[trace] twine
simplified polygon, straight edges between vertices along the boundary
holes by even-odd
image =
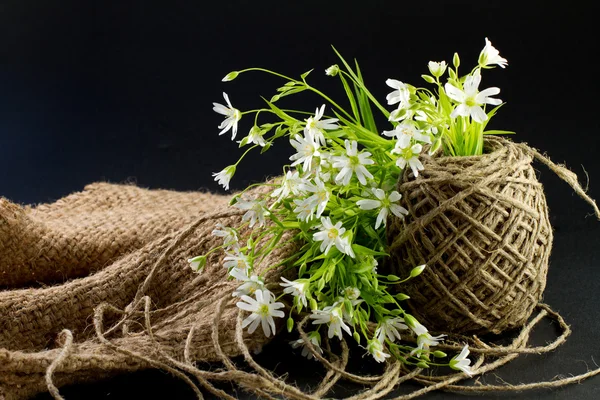
[[[542,297],[546,282],[546,278],[553,237],[543,188],[531,164],[534,159],[541,161],[574,189],[576,193],[592,206],[596,215],[600,220],[600,210],[579,184],[576,175],[563,166],[554,163],[535,149],[500,138],[490,137],[485,140],[486,153],[482,156],[462,157],[433,157],[424,155],[422,159],[425,168],[416,179],[407,168],[398,186],[402,204],[410,213],[405,219],[392,218],[388,227],[391,257],[385,266],[398,276],[406,276],[415,265],[428,264],[422,275],[398,288],[411,297],[409,305],[413,314],[427,326],[433,329],[461,333],[498,333],[523,326]]]
[[[235,300],[231,295],[237,285],[227,281],[218,256],[210,257],[204,273],[198,276],[191,272],[185,260],[215,246],[216,241],[210,234],[217,221],[227,225],[240,224],[241,217],[227,208],[228,198],[200,194],[210,212],[186,217],[184,226],[169,225],[169,217],[183,222],[183,217],[173,215],[189,213],[187,206],[178,207],[176,201],[188,204],[198,201],[199,194],[162,192],[160,196],[173,196],[169,208],[168,218],[154,220],[144,229],[137,217],[126,218],[132,211],[125,206],[132,190],[151,207],[154,192],[125,186],[103,184],[101,189],[74,195],[53,205],[24,209],[9,204],[0,206],[0,250],[14,255],[18,252],[2,234],[27,231],[14,228],[21,224],[26,227],[31,220],[46,221],[38,215],[49,209],[65,219],[63,228],[73,225],[63,233],[76,232],[81,236],[84,218],[77,209],[96,210],[84,224],[93,236],[99,234],[92,228],[96,225],[105,237],[103,245],[90,252],[95,258],[104,246],[111,246],[111,235],[98,220],[120,221],[121,232],[114,235],[121,249],[116,260],[100,266],[83,256],[81,266],[72,271],[74,276],[84,271],[102,270],[84,278],[45,288],[0,291],[0,393],[7,399],[25,398],[46,389],[54,398],[60,399],[59,386],[99,379],[124,372],[150,368],[166,371],[190,386],[200,400],[203,390],[225,399],[235,398],[214,385],[223,382],[230,382],[262,398],[317,399],[332,395],[336,384],[346,380],[361,385],[365,389],[350,398],[359,400],[386,397],[399,386],[409,381],[420,383],[422,388],[396,398],[410,399],[435,390],[466,392],[512,391],[558,387],[583,380],[600,373],[600,369],[564,379],[520,385],[471,385],[459,384],[469,378],[463,374],[428,376],[420,369],[411,369],[397,361],[388,361],[381,376],[361,376],[347,371],[350,350],[345,340],[341,340],[339,353],[334,353],[324,337],[323,356],[313,347],[304,330],[307,316],[297,322],[297,329],[309,349],[326,370],[323,380],[308,393],[262,367],[253,358],[252,353],[270,340],[259,334],[249,336],[242,331],[243,312],[235,307]],[[467,342],[475,356],[474,375],[477,376],[503,366],[521,354],[542,354],[553,350],[565,341],[571,330],[560,315],[542,303],[535,303],[537,315],[521,328],[520,333],[508,347],[485,343],[475,336],[449,334],[449,340],[439,349],[457,351]],[[533,347],[527,345],[531,330],[544,318],[557,321],[562,333],[549,345]],[[29,245],[38,253],[28,255],[20,265],[60,265],[60,258],[43,261],[46,229]],[[258,273],[296,252],[295,245],[284,240],[286,244],[257,266]],[[141,238],[137,243],[119,242],[119,238],[134,236],[138,230],[144,235],[156,224],[162,224],[169,231],[152,239]],[[75,253],[84,253],[88,242],[83,240],[80,247],[75,239],[61,242]],[[199,367],[198,362],[221,362],[223,370],[207,370]],[[268,270],[266,282],[278,282],[280,271]],[[58,348],[48,350],[52,337],[62,338]],[[50,274],[47,279],[52,282],[57,276]],[[62,250],[55,240],[56,253]],[[134,212],[146,216],[145,209]],[[247,366],[243,369],[239,366],[241,361]],[[233,362],[238,355],[243,359]]]

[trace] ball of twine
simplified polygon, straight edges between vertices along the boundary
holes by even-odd
[[[573,173],[555,164],[526,145],[494,137],[486,138],[484,155],[479,156],[457,157],[423,156],[424,169],[417,178],[407,169],[401,178],[398,187],[402,204],[409,212],[409,216],[403,220],[395,218],[389,223],[388,233],[391,257],[389,267],[398,275],[405,276],[417,265],[428,264],[422,275],[401,286],[400,290],[410,296],[409,306],[412,313],[431,329],[459,333],[498,333],[524,325],[541,298],[545,287],[548,264],[553,238],[544,191],[531,164],[534,158],[540,159],[562,178],[568,181],[580,195],[585,196]]]

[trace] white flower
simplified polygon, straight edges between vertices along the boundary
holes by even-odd
[[[290,166],[294,166],[302,163],[304,172],[310,171],[313,157],[319,157],[319,145],[312,136],[309,135],[301,136],[297,134],[290,140],[291,145],[296,149],[296,153],[290,157],[290,161],[294,161]]]
[[[289,294],[293,296],[298,299],[297,301],[301,303],[305,307],[307,307],[307,302],[306,293],[309,285],[308,281],[303,279],[301,280],[291,281],[283,277],[280,278],[285,282],[279,285],[285,288],[283,291],[285,294]]]
[[[300,177],[298,171],[292,172],[288,170],[283,178],[281,183],[279,187],[272,192],[271,197],[278,197],[278,201],[282,199],[287,198],[290,193],[296,196],[301,194],[301,185],[306,183],[304,179]]]
[[[229,184],[231,179],[235,173],[236,171],[236,166],[234,165],[230,165],[221,171],[217,173],[213,173],[212,176],[213,176],[215,181],[216,181],[226,189],[224,190],[229,190]]]
[[[397,109],[392,111],[387,121],[396,122],[404,120],[411,120],[415,115],[415,110],[411,109],[403,108],[399,108]]]
[[[354,172],[361,184],[366,185],[367,183],[367,179],[373,179],[373,175],[366,169],[365,165],[370,165],[374,164],[374,161],[370,159],[371,153],[369,152],[362,152],[358,155],[357,145],[356,141],[345,140],[346,152],[347,156],[339,156],[333,157],[333,167],[341,170],[335,179],[338,184],[348,185]]]
[[[430,348],[429,347],[438,345],[443,339],[446,335],[442,334],[443,335],[433,336],[427,332],[422,334],[417,337],[417,343],[418,347],[414,350],[420,351],[427,350]]]
[[[312,209],[316,209],[316,214],[317,218],[320,218],[326,207],[330,198],[331,194],[329,190],[319,178],[315,178],[315,184],[308,182],[301,185],[300,187],[303,191],[308,192],[315,193],[306,199],[307,205]]]
[[[252,268],[252,264],[251,259],[248,255],[246,255],[241,252],[237,252],[235,253],[227,253],[226,257],[224,258],[224,262],[223,266],[229,270],[230,269],[235,268],[241,271],[245,271],[247,277],[247,271]]]
[[[499,55],[499,52],[491,43],[486,36],[485,40],[486,42],[485,48],[481,52],[479,58],[479,64],[482,66],[487,66],[496,64],[503,68],[507,65],[507,60]]]
[[[202,272],[206,264],[207,260],[206,256],[202,255],[203,256],[199,256],[192,258],[188,259],[188,263],[190,264],[190,268],[195,272],[200,273]]]
[[[470,352],[466,344],[461,351],[460,354],[454,357],[450,361],[449,366],[453,369],[462,371],[469,376],[472,376],[472,372],[470,366],[471,360],[467,358]]]
[[[411,322],[409,325],[410,329],[418,336],[422,335],[428,332],[428,329],[413,318],[411,318]]]
[[[342,313],[339,306],[334,307],[332,306],[328,306],[321,310],[316,310],[311,314],[310,318],[315,319],[312,323],[313,325],[318,324],[329,324],[328,335],[329,339],[336,335],[341,341],[342,337],[342,329],[350,335],[352,335],[349,327],[345,324],[343,320]]]
[[[242,280],[244,283],[237,288],[232,294],[232,296],[239,297],[244,295],[248,295],[253,296],[257,290],[264,290],[264,284],[263,280],[259,277],[255,275],[248,277],[244,275],[238,275],[236,269],[234,269],[236,275],[235,276],[238,280]]]
[[[340,71],[339,65],[335,64],[326,69],[325,72],[327,76],[336,76]]]
[[[218,237],[223,237],[223,244],[225,247],[225,249],[236,248],[238,247],[238,243],[239,239],[238,235],[235,229],[229,227],[225,227],[222,223],[217,223],[216,228],[212,231],[212,235]]]
[[[310,351],[302,338],[297,340],[290,343],[291,347],[295,349],[302,346],[302,350],[301,355],[305,357],[309,360],[315,358],[311,350]],[[317,330],[312,332],[308,333],[308,338],[311,343],[315,348],[319,354],[324,354],[320,346],[321,340],[320,335]]]
[[[385,318],[380,322],[379,326],[375,332],[375,335],[379,341],[383,343],[387,337],[389,341],[393,342],[396,340],[401,340],[401,336],[398,330],[404,330],[409,329],[407,325],[403,323],[404,319],[400,317],[396,317],[394,318]]]
[[[226,116],[225,120],[217,127],[222,131],[218,134],[221,135],[232,129],[232,140],[234,139],[237,133],[238,123],[242,116],[241,112],[233,107],[231,103],[227,94],[223,91],[223,96],[227,103],[228,107],[225,106],[219,103],[213,103],[213,110],[218,113]]]
[[[265,216],[267,213],[265,206],[265,202],[262,200],[246,200],[242,198],[238,198],[237,202],[234,206],[240,209],[244,210],[248,210],[242,218],[243,222],[250,220],[249,227],[253,227],[257,221],[261,227],[265,222]]]
[[[382,344],[379,340],[373,339],[368,342],[367,349],[368,351],[373,357],[377,362],[383,362],[388,358],[390,357],[390,354],[388,354],[383,351],[383,346]]]
[[[298,200],[300,199],[294,199],[294,203],[296,206],[293,211],[296,213],[299,220],[307,222],[313,218],[316,208],[312,201],[309,199]]]
[[[394,130],[388,131],[383,131],[382,134],[388,137],[394,137],[398,140],[398,144],[402,147],[407,147],[410,143],[412,138],[418,141],[426,143],[431,144],[431,140],[430,136],[422,133],[417,128],[414,123],[406,121],[397,125]]]
[[[347,237],[343,237],[344,233],[346,230],[342,225],[341,221],[333,225],[329,217],[321,217],[322,230],[313,234],[313,240],[322,242],[320,246],[320,251],[327,254],[334,245],[339,251],[352,257],[354,257],[354,253],[348,240]]]
[[[388,216],[390,211],[399,218],[402,218],[409,213],[405,208],[395,204],[403,197],[396,191],[392,191],[388,196],[382,189],[376,188],[371,190],[377,199],[366,199],[357,201],[357,204],[361,210],[367,210],[380,209],[375,225],[375,229],[378,229],[382,223],[386,225]]]
[[[437,62],[431,61],[428,63],[428,67],[430,72],[433,76],[438,77],[442,76],[446,70],[447,66],[446,62],[445,61]]]
[[[253,143],[259,145],[263,148],[266,144],[266,143],[263,137],[264,132],[259,128],[259,127],[256,126],[252,127],[247,137],[247,144],[251,144]]]
[[[273,317],[277,317],[281,318],[285,316],[284,312],[278,309],[284,308],[284,304],[280,302],[274,302],[274,296],[269,290],[257,290],[255,293],[255,299],[246,295],[241,296],[241,301],[236,303],[237,307],[252,313],[242,323],[243,328],[249,326],[248,332],[252,334],[256,329],[260,323],[262,326],[265,336],[269,336],[276,333],[276,329]]]
[[[445,88],[447,95],[453,100],[460,103],[451,113],[451,118],[455,118],[458,116],[462,116],[466,117],[471,116],[474,121],[481,123],[487,120],[488,117],[480,105],[484,104],[499,105],[502,101],[498,99],[488,97],[500,93],[500,89],[496,87],[488,88],[478,93],[478,88],[481,81],[480,69],[477,69],[474,74],[467,77],[464,84],[464,91],[446,82]]]
[[[415,177],[418,177],[418,172],[423,170],[424,167],[418,157],[422,150],[422,146],[420,144],[416,144],[410,147],[406,146],[406,147],[399,146],[397,142],[396,147],[390,152],[401,156],[396,160],[396,164],[399,168],[404,169],[408,163],[411,168]]]
[[[408,87],[402,82],[398,80],[392,79],[387,79],[386,82],[387,85],[395,90],[388,94],[386,98],[389,106],[399,102],[398,109],[405,109],[409,107],[410,93]]]
[[[321,120],[322,116],[323,118],[325,107],[324,103],[319,110],[317,107],[314,117],[309,117],[306,121],[306,125],[304,129],[304,133],[306,137],[311,137],[316,143],[320,143],[321,145],[325,145],[325,140],[323,130],[328,130],[337,129],[338,125],[334,123],[339,120],[335,118]]]
[[[343,291],[344,296],[348,299],[351,300],[357,300],[360,295],[361,292],[358,288],[349,286],[350,287],[346,287]]]

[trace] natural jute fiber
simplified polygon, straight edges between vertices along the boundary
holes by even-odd
[[[193,274],[186,261],[188,257],[201,254],[218,243],[210,233],[218,222],[228,225],[240,225],[241,213],[226,206],[229,197],[205,197],[206,208],[182,212],[194,215],[183,227],[170,226],[164,234],[122,251],[111,260],[99,263],[84,257],[74,275],[90,274],[61,284],[55,281],[62,275],[49,275],[48,282],[56,284],[47,287],[0,291],[0,398],[11,399],[27,398],[41,391],[49,391],[55,399],[61,398],[59,388],[64,385],[99,379],[121,373],[151,368],[164,370],[186,382],[201,399],[203,390],[229,400],[234,398],[212,384],[222,382],[232,382],[247,391],[264,398],[318,399],[335,395],[334,385],[343,380],[362,384],[366,389],[352,398],[359,399],[376,399],[387,395],[404,382],[411,380],[423,385],[422,389],[395,398],[402,399],[414,398],[433,390],[464,391],[517,390],[563,386],[600,373],[600,369],[566,379],[513,386],[459,385],[467,377],[462,374],[431,376],[418,369],[408,370],[398,362],[388,362],[381,376],[360,376],[345,371],[350,355],[346,342],[342,341],[339,355],[333,352],[324,337],[324,357],[312,350],[315,356],[326,368],[322,382],[310,392],[305,392],[257,364],[251,354],[269,341],[259,331],[250,337],[240,328],[244,313],[235,307],[231,294],[237,285],[227,280],[221,254],[213,253],[202,275]],[[521,354],[542,353],[556,349],[571,332],[563,319],[546,305],[538,304],[536,316],[528,321],[509,346],[486,344],[476,337],[451,334],[441,349],[456,353],[466,342],[477,357],[474,370],[476,376],[500,367]],[[94,214],[94,218],[121,222],[121,229],[126,232],[140,232],[139,224],[148,223],[147,230],[154,232],[153,225],[169,224],[157,218],[149,222],[123,212],[122,192],[137,191],[136,196],[153,196],[156,192],[125,186],[104,184],[101,194],[84,192],[74,195],[88,202],[105,201],[105,211]],[[49,206],[65,216],[62,227],[54,230],[56,238],[74,230],[86,236],[80,225],[88,227],[90,237],[99,234],[91,226],[102,226],[66,209],[72,203],[61,201]],[[14,247],[4,243],[19,243],[8,238],[20,215],[28,215],[28,211],[5,201],[0,209],[0,250],[10,248],[9,254],[14,254]],[[555,320],[562,331],[553,343],[540,347],[527,347],[532,328],[544,318]],[[259,272],[290,257],[298,248],[285,237],[283,244],[273,255],[256,266]],[[200,194],[164,192],[160,194],[186,203]],[[277,290],[281,268],[267,273],[266,281],[270,289]],[[88,239],[70,241],[68,251],[84,254]],[[219,361],[223,369],[204,370],[198,367],[197,361]],[[65,271],[58,256],[46,265],[48,269]],[[303,318],[296,327],[311,349],[304,328],[308,318]],[[46,242],[46,235],[42,234],[28,242],[28,246]],[[110,245],[110,232],[105,229],[107,239],[94,254],[102,254],[101,247]],[[148,210],[139,207],[128,212],[143,214]],[[178,204],[162,204],[169,210],[179,209]],[[155,205],[151,204],[156,213],[166,212]],[[231,360],[239,355],[246,365],[242,370],[240,359]],[[10,266],[2,265],[10,273]]]
[[[189,257],[204,253],[220,243],[211,233],[217,223],[234,226],[241,224],[240,211],[227,207],[228,197],[203,194],[145,190],[126,185],[99,184],[51,205],[37,207],[47,218],[34,218],[35,211],[21,208],[4,200],[0,215],[0,263],[7,276],[12,272],[25,284],[28,276],[17,269],[35,265],[36,277],[43,275],[52,283],[63,274],[80,275],[84,270],[92,273],[86,277],[47,287],[0,291],[0,393],[7,399],[26,398],[45,389],[58,396],[57,386],[92,380],[119,373],[153,367],[156,358],[163,353],[175,359],[188,358],[197,361],[215,361],[224,355],[235,356],[241,354],[235,342],[235,300],[231,295],[237,283],[226,280],[227,272],[222,266],[221,255],[214,253],[202,275],[195,274],[186,262]],[[256,266],[259,273],[275,262],[286,258],[294,249],[290,245],[279,249]],[[218,353],[213,345],[212,330],[213,318],[220,300],[220,348]],[[263,334],[243,338],[252,351],[259,350],[268,340]],[[32,220],[45,221],[52,229],[28,230]],[[149,359],[144,360],[113,350],[114,345]],[[13,232],[18,236],[28,238],[17,252]],[[279,280],[279,271],[271,271],[266,277],[273,281]],[[36,267],[43,262],[51,272],[45,275]],[[120,253],[121,257],[99,270],[107,261]],[[60,224],[48,215],[63,217]],[[52,251],[48,259],[43,250]],[[65,253],[64,265],[59,257]],[[9,277],[5,282],[17,282]],[[18,257],[28,253],[27,259]],[[162,196],[172,203],[160,200]],[[148,236],[134,239],[135,235]],[[111,323],[112,329],[104,330]]]
[[[44,204],[33,207],[20,207],[0,197],[0,288],[31,286],[65,281],[70,278],[85,276],[106,266],[112,261],[172,232],[179,230],[195,220],[201,214],[226,204],[227,198],[200,192],[189,193],[161,190],[146,191],[131,185],[112,185],[105,183],[95,183],[85,187],[84,191],[70,195],[52,204]]]
[[[413,314],[431,329],[460,333],[499,333],[524,325],[541,298],[546,284],[546,278],[553,237],[544,191],[531,164],[534,158],[542,162],[573,187],[576,192],[593,206],[596,216],[600,217],[600,213],[594,201],[585,194],[574,174],[564,167],[555,164],[532,148],[503,139],[494,137],[485,139],[485,155],[468,157],[440,157],[422,156],[424,169],[416,179],[406,169],[398,187],[403,206],[409,210],[409,216],[403,220],[394,217],[388,231],[391,258],[388,266],[400,276],[406,276],[415,265],[428,264],[422,275],[402,286],[402,291],[411,297],[409,305]]]

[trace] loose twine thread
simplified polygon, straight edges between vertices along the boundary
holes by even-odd
[[[252,356],[244,338],[242,325],[243,310],[237,312],[235,343],[252,372],[241,370],[224,351],[219,336],[219,330],[227,298],[231,299],[231,289],[226,290],[219,298],[212,322],[212,345],[224,369],[215,371],[201,370],[191,358],[193,342],[197,324],[192,326],[187,336],[182,360],[176,359],[163,348],[154,333],[152,323],[152,299],[146,292],[157,270],[163,266],[175,249],[205,221],[207,217],[201,217],[176,237],[156,261],[147,277],[138,290],[133,301],[123,310],[106,303],[99,305],[94,311],[93,324],[98,341],[115,351],[137,360],[148,366],[166,371],[189,385],[199,399],[204,399],[200,387],[221,398],[232,400],[236,399],[212,383],[228,382],[237,384],[241,388],[262,398],[271,399],[281,396],[292,399],[308,400],[319,399],[327,395],[341,378],[369,388],[348,398],[354,400],[373,400],[385,396],[407,381],[420,383],[423,387],[410,393],[397,396],[393,400],[405,400],[415,398],[435,390],[441,390],[458,393],[477,392],[513,392],[525,390],[554,388],[580,382],[585,379],[600,374],[600,367],[582,374],[555,380],[514,385],[500,385],[478,384],[471,386],[457,383],[470,379],[466,374],[458,373],[435,376],[424,374],[421,368],[412,369],[397,360],[386,362],[385,369],[381,375],[358,375],[346,371],[351,352],[345,339],[340,340],[341,350],[339,354],[333,353],[328,339],[324,338],[325,357],[312,344],[303,328],[309,319],[308,315],[297,323],[296,327],[307,348],[326,370],[325,376],[312,392],[306,392],[275,375],[258,364]],[[474,377],[498,369],[523,354],[544,354],[552,351],[565,342],[572,331],[561,315],[543,303],[537,303],[537,315],[524,325],[509,345],[504,346],[486,343],[475,336],[466,336],[449,333],[446,343],[438,345],[438,349],[458,352],[466,342],[476,359],[472,368]],[[127,324],[134,322],[138,317],[143,317],[144,329],[151,342],[152,351],[140,353],[118,345],[107,337],[121,328],[125,333]],[[596,215],[600,220],[600,210],[579,184],[576,175],[562,166],[555,164],[537,151],[524,144],[517,144],[547,166],[574,189],[577,194],[593,206]],[[55,399],[63,399],[53,381],[53,375],[68,358],[73,347],[73,333],[67,329],[60,332],[64,340],[61,351],[46,370],[45,379],[48,390]],[[545,317],[557,322],[561,333],[548,345],[530,347],[528,343],[532,330]],[[108,311],[122,316],[111,328],[105,330],[105,315]],[[224,284],[215,284],[201,292],[210,292],[223,288]],[[196,296],[185,301],[198,300]],[[232,216],[236,214],[230,213],[222,216]]]

